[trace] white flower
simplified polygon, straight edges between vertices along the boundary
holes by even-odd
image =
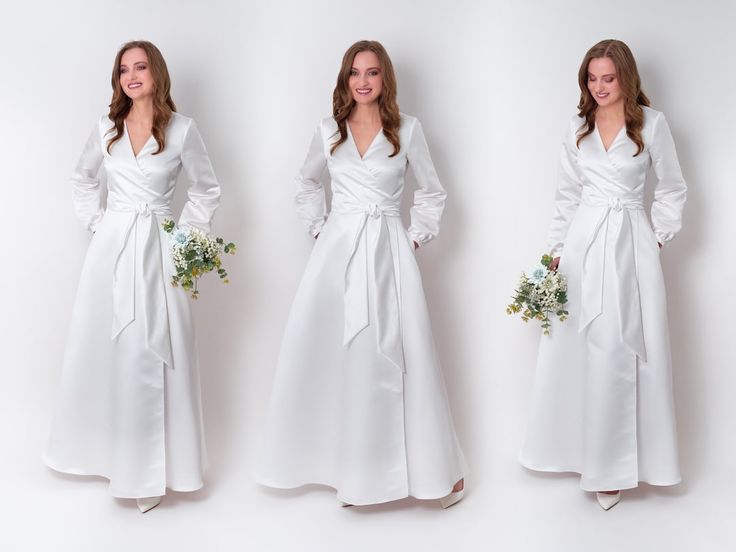
[[[547,268],[542,264],[538,264],[529,271],[528,276],[529,280],[536,285],[540,284],[545,278],[549,272]]]
[[[177,246],[184,246],[188,244],[190,240],[190,234],[186,229],[177,228],[172,234],[172,239],[173,243]]]

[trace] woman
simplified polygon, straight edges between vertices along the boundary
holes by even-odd
[[[436,237],[446,195],[438,180],[419,121],[399,112],[396,102],[396,82],[390,58],[379,42],[361,41],[350,47],[344,56],[333,97],[333,116],[319,123],[297,183],[297,210],[307,229],[317,240],[290,313],[278,363],[263,454],[257,478],[263,485],[289,489],[313,482],[336,488],[339,500],[348,505],[376,504],[412,496],[423,499],[443,499],[444,508],[461,499],[466,466],[454,429],[434,345],[414,249]],[[419,185],[408,231],[401,225],[400,208],[407,165],[411,165]],[[326,167],[331,178],[332,208],[328,218],[321,177]]]
[[[187,294],[169,284],[171,275],[175,273],[162,220],[172,215],[171,204],[177,176],[182,168],[192,184],[178,224],[208,231],[211,218],[219,203],[220,189],[195,122],[177,113],[170,95],[170,78],[161,52],[150,42],[138,41],[125,44],[116,55],[112,77],[113,96],[108,115],[101,118],[90,136],[72,178],[74,205],[83,224],[94,233],[83,267],[71,323],[63,369],[60,397],[45,460],[52,469],[67,473],[104,476],[110,480],[110,493],[117,498],[135,498],[142,513],[156,506],[168,488],[177,491],[195,491],[201,487],[205,462],[198,372],[191,314]],[[107,200],[104,208],[98,171],[102,167],[107,178]]]
[[[581,473],[581,489],[596,492],[600,505],[607,511],[620,500],[621,490],[637,487],[640,481],[655,485],[675,485],[681,480],[678,464],[665,291],[658,250],[672,239],[680,229],[686,189],[665,115],[650,108],[630,49],[619,40],[603,40],[588,51],[579,70],[580,99],[578,116],[572,118],[562,146],[557,195],[549,242],[554,264],[567,277],[570,319],[541,341],[527,439],[519,460],[531,470]],[[651,165],[657,178],[650,224],[643,207],[646,173]]]

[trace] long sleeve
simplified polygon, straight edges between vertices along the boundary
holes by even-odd
[[[318,125],[309,148],[308,154],[296,179],[296,193],[295,198],[297,214],[310,234],[314,236],[320,233],[327,217],[327,213],[324,187],[321,181],[321,177],[327,164],[321,130],[321,125]]]
[[[104,210],[102,206],[102,192],[98,175],[102,163],[103,157],[99,122],[90,135],[75,169],[70,179],[72,186],[72,197],[75,211],[85,228],[93,232],[104,215]]]
[[[651,210],[651,216],[654,232],[657,239],[661,244],[665,244],[674,238],[682,224],[682,213],[687,193],[687,187],[682,175],[671,133],[664,115],[660,113],[654,123],[653,127],[651,143],[649,148],[654,171],[658,180],[654,193],[654,199]]]
[[[188,226],[197,228],[209,234],[211,220],[220,202],[220,186],[217,180],[204,144],[195,122],[191,120],[183,141],[181,157],[182,166],[191,184],[188,193],[188,200],[183,208],[179,221],[179,226]]]
[[[407,151],[407,159],[416,178],[418,187],[414,195],[414,204],[410,211],[411,221],[408,232],[411,238],[421,246],[435,238],[439,232],[439,224],[443,211],[447,194],[441,184],[437,175],[420,122],[416,119],[412,129]]]
[[[580,203],[582,184],[577,167],[578,148],[576,142],[576,130],[574,120],[571,122],[562,144],[558,172],[558,188],[556,193],[554,210],[548,238],[548,250],[553,257],[561,256],[569,227]]]

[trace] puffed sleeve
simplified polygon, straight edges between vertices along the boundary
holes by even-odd
[[[75,211],[85,228],[93,232],[104,215],[104,209],[102,205],[102,192],[98,175],[103,159],[102,147],[99,122],[93,130],[88,139],[75,169],[70,179],[72,186],[72,197]]]
[[[435,238],[439,232],[439,224],[443,211],[447,194],[441,184],[437,175],[420,122],[415,120],[410,137],[407,152],[407,160],[416,178],[418,187],[414,195],[414,203],[410,211],[411,222],[408,231],[411,239],[421,246]]]
[[[577,137],[576,119],[573,119],[570,123],[561,147],[558,171],[558,186],[555,198],[554,211],[550,228],[547,248],[551,256],[556,257],[561,256],[569,227],[580,202],[582,185],[577,165],[578,147],[576,143]]]
[[[658,181],[654,191],[654,198],[651,210],[652,225],[657,240],[663,245],[672,240],[682,226],[682,213],[687,193],[687,187],[682,175],[670,129],[663,114],[659,113],[653,127],[651,143],[649,148],[654,171]]]
[[[321,177],[327,163],[320,123],[315,132],[308,153],[296,179],[296,193],[295,198],[297,214],[309,233],[314,236],[320,233],[327,217],[327,213],[324,187],[321,181]]]
[[[220,186],[215,175],[206,149],[195,122],[191,120],[183,142],[181,157],[182,166],[190,182],[190,186],[188,190],[188,200],[184,206],[178,223],[180,227],[188,226],[197,228],[209,234],[211,220],[220,202]]]

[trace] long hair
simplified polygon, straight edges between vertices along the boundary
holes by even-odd
[[[624,99],[625,126],[628,137],[635,143],[638,149],[634,156],[638,155],[645,149],[641,133],[643,127],[644,117],[642,106],[650,106],[650,101],[641,89],[641,81],[633,54],[629,48],[624,42],[613,39],[608,39],[595,44],[585,55],[578,73],[578,80],[581,93],[578,108],[580,117],[585,119],[585,123],[580,127],[577,136],[578,147],[583,138],[592,133],[595,127],[595,116],[598,106],[588,87],[588,66],[592,59],[607,57],[612,60],[616,69],[616,74]]]
[[[395,150],[389,157],[397,155],[400,150],[400,141],[399,137],[400,119],[399,107],[396,101],[397,89],[396,79],[392,63],[385,49],[379,42],[363,40],[355,43],[344,54],[333,95],[333,115],[338,127],[339,138],[332,145],[330,152],[331,154],[348,139],[347,120],[355,104],[349,85],[349,80],[355,56],[360,52],[371,51],[378,57],[380,63],[382,79],[382,92],[378,99],[379,110],[384,134]]]
[[[122,45],[115,58],[111,81],[113,93],[108,116],[114,125],[107,133],[115,133],[107,142],[107,148],[108,154],[113,144],[123,136],[124,130],[124,122],[132,106],[132,101],[125,93],[120,84],[121,58],[126,51],[139,47],[145,51],[148,61],[148,66],[153,78],[154,91],[153,98],[153,114],[152,135],[158,144],[158,148],[154,155],[162,152],[165,148],[165,131],[176,107],[170,95],[171,81],[165,61],[159,49],[149,41],[132,41]]]

